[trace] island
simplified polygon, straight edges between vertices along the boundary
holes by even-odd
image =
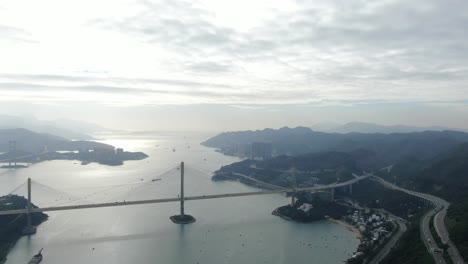
[[[17,129],[0,129],[0,152],[4,152],[0,157],[0,162],[4,163],[0,168],[22,168],[27,167],[23,163],[36,163],[48,160],[78,160],[83,165],[95,162],[100,164],[114,166],[122,165],[124,161],[133,160],[142,160],[149,156],[142,152],[133,152],[125,151],[121,148],[117,148],[111,145],[92,141],[75,141],[48,134],[37,133],[21,128]]]
[[[23,235],[23,230],[27,224],[27,219],[25,214],[18,215],[0,215],[0,263],[4,263],[6,261],[6,257],[9,251],[14,245],[19,238]],[[0,196],[0,211],[7,210],[24,209],[27,204],[27,199],[21,196],[13,195]],[[32,224],[36,226],[40,224],[48,219],[47,215],[43,213],[35,213],[31,215]],[[32,204],[33,208],[37,208],[38,207]]]

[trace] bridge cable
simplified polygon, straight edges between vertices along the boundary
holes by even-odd
[[[26,183],[23,183],[8,193],[8,195],[10,195],[15,194],[13,193],[20,189],[26,185]]]

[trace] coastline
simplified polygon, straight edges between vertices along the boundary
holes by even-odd
[[[21,237],[25,236],[26,235],[21,235],[17,237],[12,242],[6,252],[4,259],[0,259],[0,264],[5,264],[8,259],[8,255],[13,248]],[[47,217],[44,219],[38,222],[35,226],[37,227],[41,224],[48,220],[48,214]]]
[[[333,222],[344,226],[345,227],[350,231],[354,233],[358,239],[360,239],[364,236],[362,234],[357,228],[350,224],[342,220],[332,219],[334,218],[328,218],[328,220]]]
[[[24,216],[20,214],[18,215],[2,215],[0,218],[0,223],[5,226],[0,231],[0,235],[3,239],[0,242],[0,264],[6,263],[10,251],[14,248],[18,241],[20,239],[24,236],[28,237],[32,234],[25,234],[24,229],[26,225],[26,220]],[[24,207],[27,201],[25,197],[16,195],[7,195],[5,196],[0,196],[2,210],[9,209],[15,209]],[[42,213],[36,213],[31,216],[32,226],[37,227],[44,222],[48,220],[48,215],[41,212]],[[31,208],[38,208],[33,203]]]
[[[278,208],[276,208],[272,213],[272,215],[278,216],[282,218],[283,219],[290,221],[294,221],[293,219],[280,213],[279,211],[278,213]]]

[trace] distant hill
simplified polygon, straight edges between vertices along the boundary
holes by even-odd
[[[93,134],[101,132],[116,132],[117,130],[107,128],[97,124],[90,122],[81,121],[68,119],[56,119],[58,120],[51,121],[49,122],[53,122],[56,126],[70,130],[75,131],[79,131],[80,133]]]
[[[72,140],[90,140],[94,139],[90,134],[109,130],[93,123],[71,120],[65,119],[61,119],[53,121],[39,120],[30,116],[20,116],[0,115],[0,129],[5,129],[24,128],[39,133],[45,133],[55,135]]]
[[[320,123],[310,127],[315,131],[331,133],[339,133],[343,134],[350,133],[382,133],[386,134],[395,133],[407,133],[429,131],[459,130],[445,127],[437,126],[422,127],[402,125],[381,125],[372,123],[358,122],[352,122],[341,125],[336,123]]]
[[[449,128],[437,126],[425,127],[421,127],[402,125],[393,125],[389,126],[370,123],[358,122],[351,122],[335,128],[329,132],[344,133],[351,133],[355,132],[360,133],[383,133],[387,134],[392,133],[407,133],[427,131],[439,131],[450,130]]]
[[[354,133],[345,134],[317,132],[305,127],[292,128],[284,127],[278,130],[270,129],[251,131],[229,132],[222,133],[201,143],[206,146],[216,148],[226,154],[244,157],[250,157],[251,144],[255,142],[267,142],[271,143],[273,151],[276,155],[298,155],[308,153],[314,153],[327,151],[350,152],[361,150],[365,150],[375,153],[376,160],[374,164],[376,167],[389,165],[401,159],[409,157],[415,157],[419,159],[430,159],[442,153],[463,142],[468,142],[468,134],[463,132],[451,131],[429,131],[410,133],[376,134]]]
[[[0,129],[0,152],[9,152],[9,140],[15,140],[16,142],[18,151],[28,153],[39,153],[43,151],[46,144],[49,151],[69,151],[83,149],[91,149],[95,147],[100,148],[110,148],[113,146],[101,143],[89,141],[73,141],[57,136],[49,134],[32,132],[32,131],[21,128],[14,129]]]

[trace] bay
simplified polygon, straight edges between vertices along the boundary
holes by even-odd
[[[256,196],[186,202],[186,211],[198,220],[192,225],[175,225],[168,218],[179,213],[179,203],[169,203],[54,212],[48,213],[51,218],[38,227],[38,234],[21,238],[8,255],[7,264],[26,263],[39,249],[44,248],[44,263],[52,264],[99,263],[208,263],[212,264],[225,263],[239,264],[244,263],[340,263],[350,257],[360,242],[353,233],[343,226],[327,220],[306,224],[287,221],[270,214],[275,208],[289,202],[283,195]],[[140,161],[127,161],[124,165],[115,167],[96,164],[81,165],[79,161],[49,161],[35,164],[25,169],[0,171],[0,194],[6,194],[22,184],[31,176],[33,182],[33,202],[39,206],[50,206],[176,197],[179,193],[180,172],[177,168],[182,160],[186,165],[186,196],[254,191],[258,189],[235,182],[212,182],[210,174],[221,166],[236,162],[238,158],[225,156],[199,144],[210,136],[209,134],[188,133],[127,133],[99,135],[103,142],[132,151],[143,151],[150,157]],[[15,191],[21,195],[27,194],[24,186]]]

